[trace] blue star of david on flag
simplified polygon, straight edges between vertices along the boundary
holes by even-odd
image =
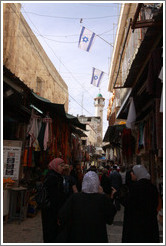
[[[99,87],[101,82],[101,80],[103,76],[104,72],[98,69],[94,68],[93,67],[92,74],[91,84],[97,87]]]
[[[90,51],[92,45],[95,38],[96,34],[89,30],[84,27],[82,27],[79,39],[78,46],[80,48],[88,52]]]
[[[83,42],[88,42],[88,38],[84,36],[83,38]]]

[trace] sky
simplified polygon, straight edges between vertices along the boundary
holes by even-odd
[[[105,99],[105,106],[103,112],[103,138],[108,127],[107,114],[108,101],[111,95],[108,91],[109,71],[115,37],[120,13],[121,3],[119,2],[93,2],[88,1],[74,2],[61,2],[55,1],[49,2],[43,1],[41,2],[22,2],[21,12],[50,59],[68,87],[69,97],[69,108],[68,113],[75,116],[80,115],[91,116],[95,116],[94,98],[98,95],[99,91]],[[83,50],[78,47],[78,42],[82,26],[97,34],[93,44],[89,52]],[[97,87],[90,84],[92,75],[92,67],[99,69],[105,73],[101,81],[100,87]]]

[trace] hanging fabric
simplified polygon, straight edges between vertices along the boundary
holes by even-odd
[[[128,114],[127,118],[126,125],[127,128],[131,128],[132,129],[134,125],[134,123],[136,119],[136,112],[133,98],[132,96],[130,99],[130,105]]]
[[[43,146],[44,136],[46,124],[45,122],[42,122],[41,128],[37,139],[39,143],[40,149],[42,150],[45,148]]]
[[[29,126],[28,124],[27,132],[30,136],[30,139],[29,146],[34,146],[35,148],[39,148],[39,144],[37,139],[38,137],[39,132],[41,127],[41,118],[40,116],[35,114],[33,108],[32,111]]]
[[[44,135],[43,146],[45,151],[46,150],[47,150],[49,143],[49,136],[50,130],[49,132],[50,124],[51,122],[52,124],[52,119],[51,118],[47,118],[47,117],[43,119],[43,122],[47,123],[46,124]]]

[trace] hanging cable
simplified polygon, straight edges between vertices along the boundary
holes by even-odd
[[[36,47],[34,42],[32,38],[31,39],[31,34],[30,36],[31,40],[34,46],[34,47],[42,61],[51,77],[53,78],[53,82],[54,80],[56,84],[57,83],[62,89],[63,90],[67,91],[65,92],[68,93],[71,98],[81,107],[83,106],[78,102],[74,99],[76,98],[74,98],[70,95],[66,89],[67,88],[62,87],[62,85],[57,82],[53,77],[51,73],[49,71],[46,64],[45,63],[40,54],[37,48]],[[19,16],[16,11],[11,7],[13,6],[10,6],[10,7],[17,16],[18,18]],[[27,32],[28,34],[29,32],[29,31],[23,21],[23,24]],[[88,110],[84,108],[84,110],[90,114],[91,115],[92,115]]]
[[[91,98],[95,99],[89,94],[89,91],[84,88],[80,83],[74,76],[71,72],[65,65],[57,56],[52,48],[52,46],[51,48],[45,40],[44,40],[47,45],[51,50],[55,56],[59,61],[71,75],[76,82],[80,84],[80,85],[84,90],[85,91],[91,96]],[[36,29],[38,33],[39,33],[38,29],[36,27],[30,19],[29,17],[28,17],[31,22]]]

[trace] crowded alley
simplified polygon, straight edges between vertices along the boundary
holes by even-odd
[[[165,242],[165,191],[163,187],[165,175],[165,153],[162,148],[165,144],[165,108],[163,104],[165,96],[164,70],[165,64],[165,42],[163,32],[165,25],[163,21],[165,10],[165,1],[148,2],[100,1],[92,3],[87,1],[75,2],[70,1],[12,2],[1,1],[2,13],[1,19],[3,35],[2,46],[3,65],[2,70],[3,77],[2,90],[2,145],[1,152],[2,160],[1,171],[3,178],[1,206],[3,214],[1,218],[1,243],[27,243],[40,244],[55,243],[110,244],[151,243],[156,244]]]

